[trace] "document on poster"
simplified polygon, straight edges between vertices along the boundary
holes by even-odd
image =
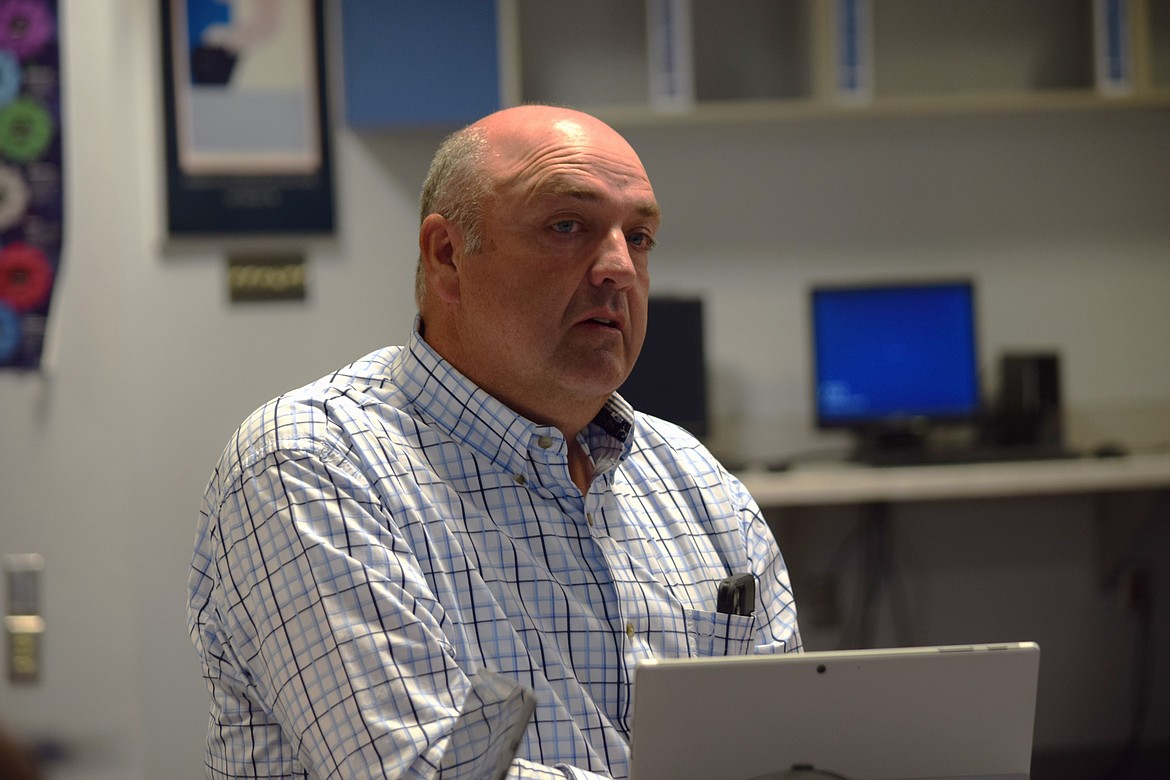
[[[180,167],[188,175],[231,174],[310,174],[320,166],[319,114],[312,7],[309,0],[186,0],[174,17],[174,50],[186,54],[175,58],[174,80]]]

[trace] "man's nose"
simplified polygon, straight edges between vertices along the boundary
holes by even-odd
[[[628,287],[636,280],[637,274],[627,238],[623,230],[616,228],[611,230],[602,243],[599,254],[592,268],[593,285],[599,286],[608,282],[620,288]]]

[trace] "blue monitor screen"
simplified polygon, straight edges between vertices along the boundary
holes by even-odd
[[[813,365],[817,425],[822,428],[876,426],[915,420],[971,420],[979,413],[980,399],[973,285],[968,281],[813,288],[811,295]]]

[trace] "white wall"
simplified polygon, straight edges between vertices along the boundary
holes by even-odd
[[[411,321],[416,194],[438,132],[367,138],[339,131],[336,149],[341,222],[337,243],[311,250],[306,304],[228,305],[223,256],[217,250],[163,250],[161,232],[160,112],[155,4],[134,0],[63,0],[67,107],[68,244],[51,325],[55,346],[50,367],[38,375],[0,374],[0,552],[42,552],[46,558],[47,667],[40,687],[19,689],[0,681],[0,720],[20,734],[57,739],[86,759],[62,766],[54,776],[109,780],[199,777],[207,701],[185,630],[184,589],[195,512],[211,465],[236,422],[265,399],[385,343],[400,343]],[[987,356],[1007,346],[1058,346],[1066,357],[1066,390],[1084,439],[1133,433],[1146,444],[1170,439],[1166,416],[1144,427],[1139,412],[1170,407],[1170,306],[1170,112],[1160,110],[802,121],[789,124],[632,130],[667,213],[663,241],[652,263],[658,289],[703,292],[710,301],[710,340],[723,445],[747,455],[795,451],[820,442],[807,424],[803,291],[810,279],[962,271],[977,274]],[[1013,581],[1026,581],[1030,562],[1010,562]]]

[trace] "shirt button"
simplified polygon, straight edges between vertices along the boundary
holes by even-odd
[[[591,512],[586,514],[587,524],[591,527],[592,527],[594,522],[593,516]]]
[[[626,633],[627,637],[632,639],[635,634],[635,630],[634,626],[632,622],[628,622],[626,625]]]
[[[519,485],[526,485],[526,479],[523,474],[514,474],[513,477],[514,482]]]
[[[546,436],[540,436],[537,441],[538,446],[542,449],[549,449],[553,445],[553,441],[550,437]]]

